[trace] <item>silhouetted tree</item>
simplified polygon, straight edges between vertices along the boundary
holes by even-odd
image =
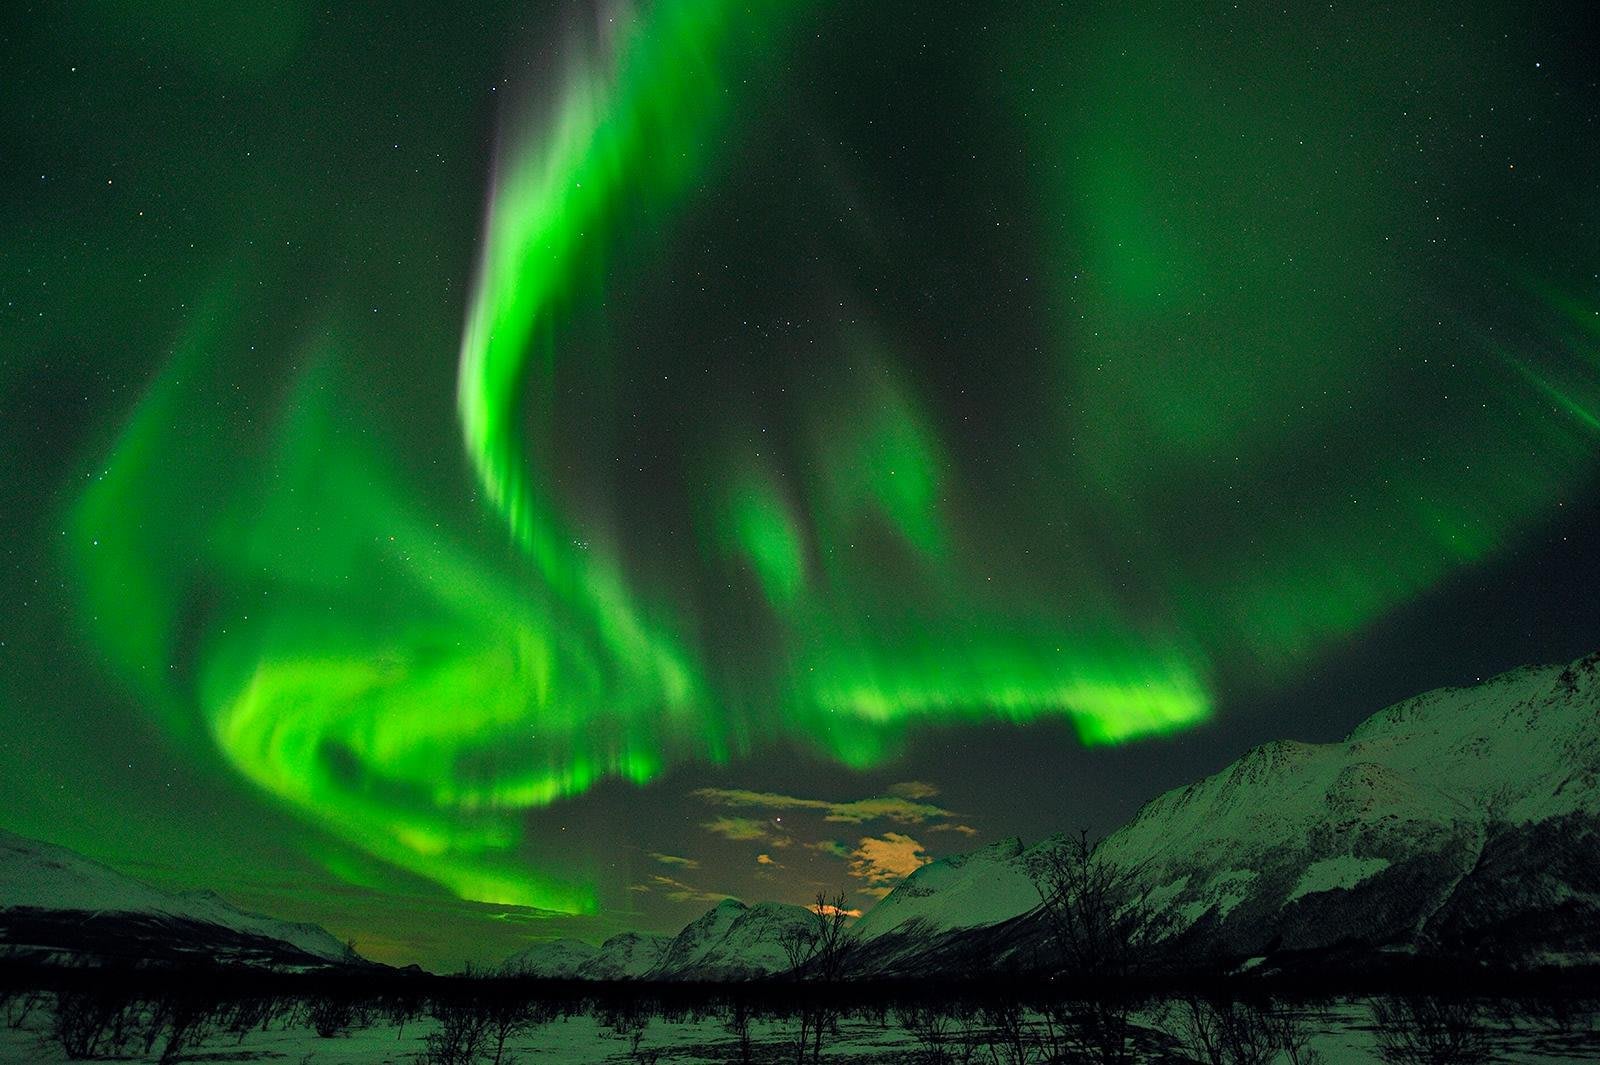
[[[39,989],[10,988],[6,993],[4,999],[4,1020],[7,1027],[15,1030],[22,1028],[34,1010],[49,1001],[50,997],[46,991]]]
[[[846,895],[840,891],[831,900],[820,890],[811,909],[811,922],[785,930],[780,936],[780,947],[784,951],[791,977],[817,985],[821,991],[804,999],[800,1011],[800,1027],[795,1043],[797,1065],[820,1062],[824,1034],[837,1028],[833,989],[844,979],[857,942],[848,935],[849,914],[846,910]]]
[[[1316,1026],[1305,1017],[1303,1011],[1293,1010],[1280,1001],[1266,1015],[1266,1021],[1276,1045],[1282,1055],[1286,1065],[1323,1065],[1324,1059],[1322,1054],[1309,1045]]]
[[[1091,843],[1085,831],[1043,854],[1035,883],[1056,951],[1056,970],[1071,979],[1094,987],[1125,987],[1137,978],[1151,975],[1165,959],[1164,942],[1173,928],[1170,913],[1153,900],[1141,867],[1120,865],[1103,854],[1103,840]]]
[[[1173,925],[1168,911],[1153,899],[1142,868],[1125,866],[1108,859],[1099,842],[1092,843],[1085,831],[1042,854],[1034,882],[1042,903],[1040,908],[1056,952],[1051,968],[1066,981],[1090,992],[1089,996],[1049,1007],[1055,1034],[1079,1059],[1114,1065],[1129,1061],[1134,1028],[1130,1019],[1138,985],[1152,977],[1165,961],[1165,944]]]

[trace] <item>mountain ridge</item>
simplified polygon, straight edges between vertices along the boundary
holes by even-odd
[[[1344,950],[1497,960],[1513,964],[1600,959],[1600,797],[1600,651],[1564,665],[1518,667],[1477,684],[1433,689],[1381,708],[1336,741],[1320,744],[1280,738],[1253,747],[1215,773],[1155,796],[1100,843],[1099,856],[1142,877],[1151,898],[1174,917],[1176,944],[1199,955],[1239,959],[1276,953]],[[1057,834],[1027,848],[1015,837],[929,863],[905,878],[852,926],[857,975],[946,975],[1038,965],[1049,950],[1036,879],[1064,837]],[[732,979],[775,975],[778,952],[771,938],[809,913],[802,906],[769,923],[749,919],[753,906],[728,898],[689,924],[669,943],[646,979]]]
[[[40,957],[72,956],[132,960],[190,960],[205,957],[258,965],[308,967],[331,964],[370,964],[317,924],[286,921],[236,907],[214,891],[166,892],[67,848],[0,830],[0,940],[16,954]]]

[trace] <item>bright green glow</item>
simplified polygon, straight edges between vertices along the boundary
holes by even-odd
[[[878,371],[828,412],[817,445],[817,476],[802,488],[817,527],[803,529],[788,502],[798,495],[769,472],[737,476],[711,507],[723,554],[745,560],[769,603],[789,620],[798,648],[794,675],[772,679],[787,694],[783,725],[855,765],[866,764],[892,746],[861,730],[906,720],[999,713],[1022,719],[1045,713],[1072,715],[1085,738],[1106,742],[1193,724],[1208,712],[1200,665],[1156,644],[1163,661],[1131,682],[1073,644],[1048,655],[1008,650],[1005,632],[1017,626],[1000,615],[986,646],[969,658],[966,637],[952,633],[951,624],[980,606],[960,588],[971,580],[970,559],[955,559],[941,505],[945,460],[910,396],[888,373]],[[608,66],[573,76],[547,134],[519,142],[494,184],[484,255],[462,346],[458,399],[467,448],[487,496],[557,594],[592,616],[617,670],[632,674],[617,687],[643,701],[716,703],[717,693],[683,679],[698,674],[673,626],[647,626],[645,609],[626,592],[620,566],[560,510],[541,480],[540,448],[547,446],[555,415],[541,395],[565,350],[561,329],[594,263],[604,258],[619,220],[668,202],[693,174],[707,132],[723,121],[725,72],[736,21],[773,17],[711,0],[667,0],[655,6],[648,21],[626,31]],[[905,548],[930,600],[899,614],[887,628],[860,629],[859,618],[878,609],[861,594],[876,583],[852,551],[881,525]],[[848,338],[871,367],[886,361],[877,343]],[[1119,645],[1120,657],[1137,662],[1148,641],[1135,633]],[[521,425],[526,394],[533,396],[532,458]],[[822,574],[810,574],[809,542],[817,544]],[[839,728],[833,716],[842,710],[862,725]]]
[[[1593,406],[1583,404],[1574,396],[1550,383],[1543,377],[1523,364],[1518,363],[1518,369],[1540,392],[1546,396],[1560,409],[1591,430],[1600,431],[1600,415]]]
[[[637,673],[632,686],[654,687],[651,697],[680,708],[698,695],[683,652],[670,635],[651,625],[631,600],[616,565],[599,545],[575,551],[571,528],[524,465],[524,436],[518,429],[524,389],[541,387],[555,355],[554,329],[594,264],[603,260],[614,229],[664,203],[694,175],[706,139],[716,130],[726,105],[722,70],[745,39],[735,34],[741,20],[771,18],[771,2],[748,7],[723,0],[661,0],[639,24],[620,27],[614,54],[572,72],[547,134],[516,142],[506,168],[495,176],[482,263],[462,345],[457,401],[468,451],[487,495],[555,593],[589,614],[620,667]]]
[[[805,548],[787,503],[773,483],[748,476],[736,483],[726,504],[726,513],[723,523],[730,546],[747,560],[772,604],[780,608],[792,604],[801,592],[806,578]]]
[[[923,351],[938,335],[866,286],[819,309],[804,356],[767,339],[717,353],[709,368],[747,358],[763,407],[713,373],[648,397],[686,414],[662,446],[700,475],[651,486],[650,535],[613,523],[574,475],[626,464],[636,456],[566,406],[574,381],[605,393],[688,362],[670,310],[659,350],[632,351],[606,331],[631,310],[631,288],[725,168],[742,173],[745,86],[799,36],[781,0],[656,0],[601,53],[568,69],[545,123],[513,128],[502,147],[459,354],[456,401],[468,462],[498,527],[490,543],[442,525],[463,498],[429,499],[380,456],[439,454],[438,440],[368,438],[365,374],[389,362],[358,343],[311,341],[313,370],[232,408],[229,376],[244,352],[241,271],[227,271],[70,512],[66,538],[87,631],[160,723],[316,829],[307,850],[356,883],[381,863],[469,898],[574,913],[596,909],[606,885],[590,870],[559,867],[526,833],[530,814],[619,779],[643,786],[686,761],[719,763],[790,742],[864,770],[893,758],[916,727],[1062,719],[1085,744],[1116,744],[1191,727],[1210,716],[1219,675],[1269,685],[1462,568],[1506,550],[1596,469],[1598,322],[1587,296],[1529,283],[1540,346],[1439,340],[1442,313],[1418,311],[1417,279],[1437,273],[1391,170],[1398,153],[1371,116],[1395,85],[1305,89],[1292,63],[1227,107],[1187,84],[1229,48],[1195,50],[1184,28],[1109,9],[1062,34],[1030,24],[1055,15],[1030,7],[974,59],[973,84],[1023,139],[1042,261],[997,263],[994,289],[957,293],[983,319],[986,298],[1027,286],[1046,335],[1037,361],[968,339]],[[964,256],[932,218],[926,262],[906,254],[908,278]],[[941,377],[981,386],[994,366],[1006,381],[969,410]],[[1013,226],[1004,189],[977,188],[972,200]],[[795,361],[815,371],[790,391],[770,387]]]
[[[1116,650],[1098,656],[1085,653],[1083,642],[1062,641],[1073,653],[1063,655],[1063,648],[1028,647],[1023,640],[986,640],[981,630],[957,642],[947,635],[920,648],[900,648],[874,658],[860,654],[824,659],[823,668],[816,671],[809,695],[828,711],[845,712],[874,725],[923,720],[950,720],[981,713],[1020,722],[1068,711],[1083,742],[1093,745],[1115,743],[1193,725],[1204,718],[1209,704],[1206,692],[1194,679],[1192,663],[1129,660],[1119,671],[1114,665]],[[848,761],[866,764],[868,759],[852,757],[848,744],[839,749]],[[964,654],[956,658],[953,646],[965,646]]]
[[[262,454],[189,454],[194,469],[219,475],[247,460],[272,471],[265,485],[237,479],[206,494],[178,490],[164,463],[188,441],[211,440],[205,418],[170,419],[174,409],[203,410],[204,348],[220,335],[213,307],[138,409],[106,469],[73,511],[73,544],[88,612],[111,660],[176,721],[197,701],[214,747],[239,774],[348,844],[471,899],[567,912],[593,911],[593,887],[530,869],[514,857],[522,829],[516,810],[581,791],[600,775],[640,776],[653,754],[636,750],[623,721],[602,729],[583,708],[608,700],[580,643],[504,574],[465,554],[402,502],[391,474],[355,441],[348,419],[336,412],[326,372],[308,375],[294,398],[281,432]],[[192,666],[178,646],[202,584],[214,587]]]
[[[820,442],[826,481],[820,506],[836,534],[871,515],[888,523],[907,543],[926,556],[943,556],[947,547],[938,512],[942,460],[928,430],[921,423],[904,391],[883,383],[840,411],[830,412],[829,424],[837,427]]]

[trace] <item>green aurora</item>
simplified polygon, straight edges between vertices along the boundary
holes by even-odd
[[[319,164],[300,193],[251,177],[223,177],[214,202],[264,195],[271,218],[219,232],[159,280],[166,306],[81,335],[144,352],[106,365],[124,384],[94,405],[73,468],[50,467],[42,519],[18,525],[60,579],[72,637],[6,683],[4,712],[38,701],[51,664],[86,647],[145,726],[245,809],[262,799],[281,845],[344,884],[575,916],[618,911],[626,878],[546,846],[541,816],[619,781],[648,802],[684,766],[727,771],[782,750],[859,773],[902,770],[915,739],[962,727],[1061,720],[1090,748],[1180,736],[1230,712],[1229,693],[1283,691],[1327,653],[1471,568],[1511,553],[1591,489],[1600,466],[1600,302],[1594,146],[1566,133],[1529,44],[1484,56],[1518,11],[1494,4],[1436,31],[1453,46],[1412,58],[1407,28],[1329,12],[1308,29],[1258,14],[1207,19],[1163,5],[1022,6],[1003,28],[954,9],[914,17],[781,0],[656,0],[608,19],[544,26],[528,87],[438,109],[439,144],[471,143],[472,122],[501,109],[481,234],[471,246],[378,198],[341,218],[341,179]],[[405,268],[373,267],[425,316],[375,333],[360,284],[312,279],[289,252],[322,217],[380,226]],[[273,48],[217,60],[244,81],[274,86],[318,65],[308,7],[288,22],[249,16]],[[13,312],[3,343],[11,405],[75,326]],[[146,244],[110,237],[99,272],[60,280],[78,314],[126,281]],[[192,57],[238,28],[171,17],[151,45]],[[470,195],[448,181],[484,156],[468,153],[396,194],[429,203]],[[44,247],[80,223],[11,222],[12,247]],[[42,768],[13,820],[49,828]],[[443,296],[426,276],[447,255],[478,264]],[[15,293],[34,275],[18,256],[0,278]],[[305,153],[336,152],[333,128]]]

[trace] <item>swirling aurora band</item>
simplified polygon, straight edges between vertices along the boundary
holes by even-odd
[[[1263,417],[1275,380],[1227,393],[1260,359],[1201,336],[1213,368],[1149,381],[1138,345],[1215,296],[1198,248],[1213,236],[1152,223],[1163,195],[1124,138],[1140,124],[1117,112],[1077,122],[1059,186],[1039,190],[1060,217],[1084,217],[1098,286],[1082,300],[1100,328],[1059,340],[1059,423],[1093,408],[1074,440],[1016,460],[1032,492],[1006,493],[985,479],[912,370],[898,332],[872,320],[834,332],[845,369],[802,400],[785,439],[754,447],[742,428],[708,428],[691,440],[692,463],[715,472],[693,486],[684,568],[716,576],[691,593],[654,579],[599,511],[561,489],[553,458],[584,432],[563,419],[558,381],[610,369],[593,325],[611,303],[612,260],[639,261],[742,133],[735,85],[780,54],[803,14],[780,0],[661,0],[618,28],[596,58],[573,65],[549,114],[512,130],[493,178],[481,256],[460,351],[457,408],[470,466],[516,552],[505,558],[452,534],[422,508],[361,427],[336,328],[308,342],[305,369],[270,432],[242,442],[216,412],[213,352],[227,338],[231,275],[204,304],[71,515],[72,551],[89,632],[170,732],[218,752],[231,770],[351,847],[470,899],[584,913],[600,904],[594,886],[545,867],[519,849],[525,812],[581,794],[607,777],[645,784],[683,761],[727,762],[786,741],[862,769],[894,757],[912,726],[1062,716],[1086,744],[1120,743],[1196,725],[1211,714],[1213,672],[1246,660],[1272,678],[1507,542],[1594,469],[1599,406],[1592,307],[1551,289],[1529,296],[1560,372],[1485,342],[1462,389],[1476,396],[1447,440],[1415,426],[1359,460],[1322,465],[1271,505],[1250,494],[1280,476],[1277,433],[1318,431],[1337,411]],[[1330,297],[1309,309],[1320,332],[1280,373],[1316,375],[1343,304]],[[755,634],[732,651],[717,645],[725,605]],[[1208,500],[1227,515],[1205,536],[1187,529],[1189,508]],[[192,477],[177,484],[162,469],[175,449],[193,457]]]

